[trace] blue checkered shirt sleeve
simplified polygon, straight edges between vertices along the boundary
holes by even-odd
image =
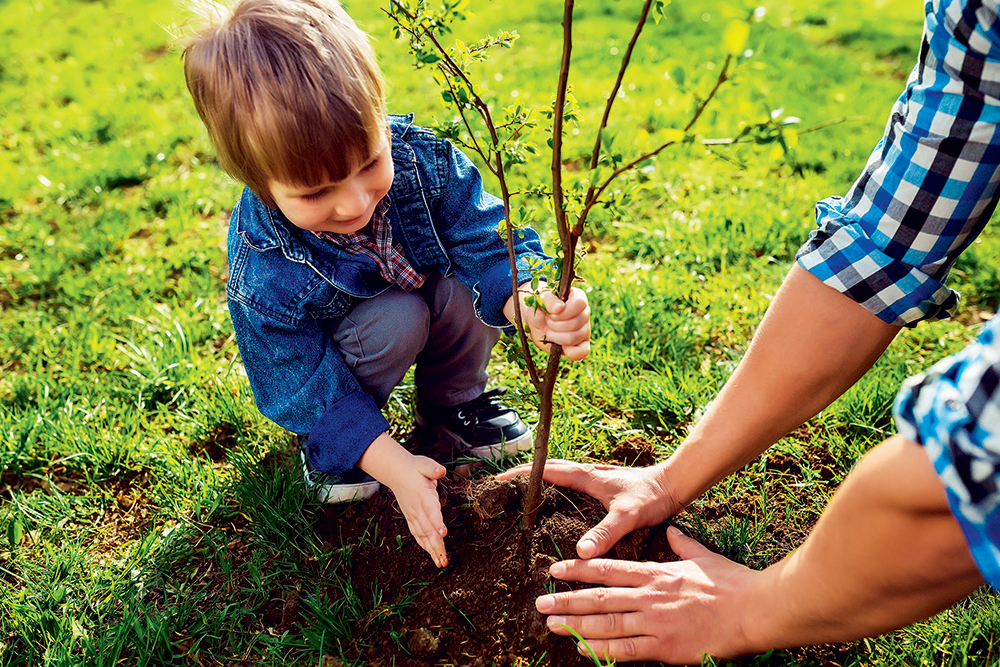
[[[897,426],[901,434],[924,447],[945,487],[951,510],[963,530],[971,552],[983,576],[995,588],[1000,589],[1000,314],[987,324],[977,341],[961,352],[938,363],[925,373],[908,380],[897,398],[894,409]]]
[[[910,326],[921,320],[951,316],[957,307],[958,295],[943,284],[955,259],[979,234],[996,207],[1000,177],[1000,37],[996,1],[986,3],[967,0],[931,0],[926,3],[925,27],[918,61],[901,96],[894,105],[883,136],[871,155],[862,174],[844,198],[832,197],[817,204],[817,227],[796,256],[800,265],[828,285],[843,292],[888,323]]]

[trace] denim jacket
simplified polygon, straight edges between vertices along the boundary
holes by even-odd
[[[328,327],[347,312],[354,300],[375,297],[390,287],[371,259],[347,253],[290,223],[279,210],[269,207],[247,188],[232,213],[228,238],[229,279],[226,293],[238,347],[260,412],[292,433],[309,434],[311,464],[318,470],[336,475],[353,467],[373,440],[389,427],[373,398],[363,392],[328,335]],[[411,116],[390,116],[391,153],[396,173],[389,194],[391,205],[388,215],[394,240],[400,242],[410,263],[419,272],[437,271],[446,276],[454,274],[473,292],[477,316],[487,325],[505,328],[509,325],[501,310],[512,292],[507,248],[497,229],[504,216],[502,201],[483,191],[480,173],[464,154],[426,129],[414,126]],[[519,284],[531,278],[526,258],[533,256],[546,261],[537,233],[526,228],[516,241]]]

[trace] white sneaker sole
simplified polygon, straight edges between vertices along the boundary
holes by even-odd
[[[367,499],[376,493],[380,488],[380,483],[375,480],[353,484],[337,484],[323,485],[313,482],[310,478],[304,451],[300,451],[300,458],[302,465],[304,483],[307,490],[312,493],[318,502],[326,504],[335,504]]]

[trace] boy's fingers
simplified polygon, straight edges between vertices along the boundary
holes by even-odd
[[[416,458],[418,472],[428,479],[435,480],[442,478],[447,473],[447,469],[439,463],[427,457],[420,456]]]
[[[549,318],[546,323],[547,328],[552,331],[562,331],[566,332],[585,331],[589,333],[590,323],[589,315],[583,314],[579,314],[575,316],[563,319]]]
[[[561,314],[566,307],[566,303],[561,300],[556,294],[550,291],[545,291],[540,295],[546,311],[550,315]]]
[[[425,530],[420,526],[415,526],[411,525],[410,529],[418,544],[422,548],[430,555],[435,563],[439,567],[444,567],[448,561],[447,553],[444,544],[443,538],[446,533],[446,528],[442,525],[438,531],[429,530]],[[444,529],[444,533],[439,532]]]
[[[436,566],[440,568],[445,567],[448,563],[448,557],[443,545],[443,541],[439,539],[436,540],[428,539],[426,540],[417,540],[420,545],[431,557]]]
[[[590,308],[586,301],[577,300],[575,301],[571,300],[565,304],[565,308],[556,315],[556,320],[568,320],[578,318],[589,320],[590,314]]]
[[[581,344],[567,347],[563,347],[563,355],[572,361],[580,361],[584,359],[589,355],[590,347],[589,341],[588,341]]]
[[[554,326],[546,333],[551,342],[559,343],[564,346],[579,344],[590,340],[590,335],[589,325],[579,328],[572,328],[568,330],[561,330]]]
[[[590,347],[589,330],[585,331],[559,332],[550,332],[548,336],[548,342],[561,345],[564,356],[573,361],[578,361],[586,357],[589,353]]]

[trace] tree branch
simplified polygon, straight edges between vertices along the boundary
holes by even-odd
[[[592,170],[597,167],[599,160],[603,131],[607,126],[614,102],[621,87],[626,70],[630,62],[632,53],[647,19],[649,10],[653,0],[646,0],[642,9],[640,17],[622,60],[618,74],[612,90],[606,101],[605,109],[597,133],[595,144],[592,153],[590,166]]]
[[[621,174],[632,169],[641,162],[658,154],[668,147],[676,143],[675,139],[671,140],[651,151],[641,155],[615,170],[598,188],[588,191],[588,196],[578,217],[573,232],[579,236],[582,232],[583,226],[590,211],[610,184]],[[720,73],[712,89],[696,110],[693,116],[683,129],[684,133],[687,134],[703,113],[706,107],[716,95],[721,86],[729,78],[729,67],[732,61],[732,55],[727,55]]]

